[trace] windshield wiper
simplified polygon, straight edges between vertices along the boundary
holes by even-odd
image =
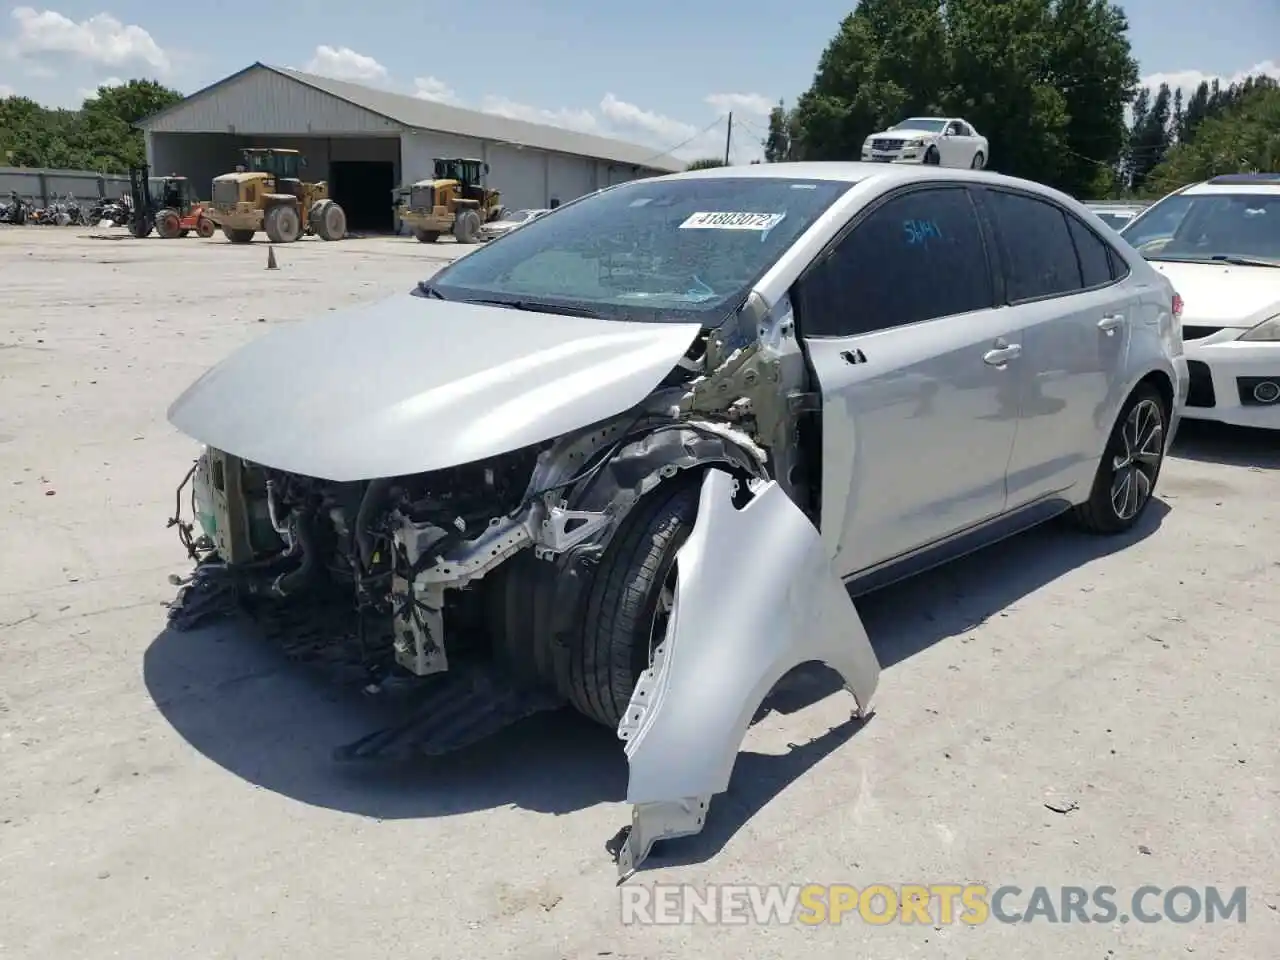
[[[424,297],[443,300],[447,299],[440,293],[438,289],[431,285],[428,281],[424,280],[419,282],[413,291],[416,295]]]
[[[567,306],[548,304],[525,300],[477,299],[465,299],[458,302],[486,305],[491,305],[524,311],[583,317],[594,319],[603,319],[601,314],[586,307]]]
[[[1212,255],[1209,259],[1215,262],[1223,262],[1231,265],[1250,266],[1263,266],[1267,267],[1280,268],[1280,261],[1232,255],[1220,255]]]

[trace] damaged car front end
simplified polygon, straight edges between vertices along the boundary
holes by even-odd
[[[880,667],[818,531],[818,407],[787,299],[768,302],[753,286],[848,184],[674,179],[625,184],[566,205],[499,244],[476,251],[403,296],[269,333],[207,372],[169,408],[170,422],[206,447],[189,474],[194,522],[173,518],[197,569],[170,610],[174,626],[193,624],[219,591],[254,610],[296,610],[347,621],[372,682],[396,673],[445,691],[416,725],[420,751],[455,750],[522,716],[567,702],[591,719],[616,729],[629,757],[632,823],[617,859],[626,876],[657,840],[700,832],[711,796],[724,791],[749,721],[777,680],[803,662],[822,661],[840,673],[861,717],[868,714]]]

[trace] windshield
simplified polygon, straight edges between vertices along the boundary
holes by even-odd
[[[851,183],[759,177],[739,178],[726,177],[676,180],[640,180],[593,194],[534,219],[499,243],[480,248],[438,272],[428,283],[431,293],[450,300],[489,300],[548,309],[586,310],[607,318],[653,321],[711,321],[736,308],[757,280]]]
[[[930,132],[942,132],[948,122],[942,119],[920,118],[910,118],[890,128],[892,130],[918,130]]]
[[[1122,232],[1124,238],[1149,260],[1204,261],[1247,259],[1280,263],[1280,192],[1272,193],[1220,193],[1196,195],[1182,194],[1166,198],[1132,220]]]

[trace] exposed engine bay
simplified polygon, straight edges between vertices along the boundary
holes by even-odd
[[[179,488],[174,525],[197,567],[169,611],[173,627],[192,627],[208,613],[289,609],[323,623],[335,644],[354,638],[370,685],[392,677],[417,678],[441,693],[408,732],[379,732],[340,753],[348,758],[375,754],[392,742],[435,754],[457,749],[533,712],[570,703],[593,720],[616,727],[632,764],[656,771],[628,791],[636,806],[630,840],[618,852],[619,867],[630,873],[656,840],[699,832],[710,796],[727,788],[729,771],[751,714],[782,672],[810,659],[846,666],[846,681],[865,716],[879,670],[848,596],[831,574],[818,534],[817,398],[805,391],[806,372],[788,308],[769,316],[762,303],[750,301],[728,325],[698,336],[660,384],[636,407],[557,437],[457,466],[402,476],[336,482],[286,471],[207,445]],[[583,650],[585,623],[601,605],[598,571],[636,506],[678,485],[701,485],[702,505],[690,544],[714,514],[727,544],[735,513],[755,509],[756,539],[788,534],[796,564],[826,568],[802,586],[814,596],[788,617],[828,611],[826,630],[800,624],[757,637],[724,636],[711,658],[759,657],[745,673],[737,666],[744,702],[721,705],[704,787],[689,773],[679,796],[664,797],[661,779],[670,765],[653,763],[652,755],[680,749],[655,711],[670,670],[672,645],[709,641],[717,632],[708,612],[727,603],[739,609],[735,624],[762,623],[795,605],[795,588],[786,582],[742,586],[743,598],[699,599],[699,584],[724,585],[682,552],[663,575],[675,591],[670,619],[655,624],[619,705],[606,703],[584,678],[594,654]],[[739,542],[738,554],[779,549],[786,544]],[[716,575],[756,576],[751,568],[719,563]],[[679,632],[681,602],[701,620]],[[686,678],[684,696],[698,699],[698,680]],[[183,518],[188,483],[192,519]]]

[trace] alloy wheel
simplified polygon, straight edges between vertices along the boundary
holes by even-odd
[[[1125,522],[1137,515],[1151,497],[1163,456],[1164,442],[1163,413],[1157,401],[1147,398],[1137,403],[1128,414],[1120,432],[1122,451],[1114,456],[1112,464],[1111,504],[1117,518]]]

